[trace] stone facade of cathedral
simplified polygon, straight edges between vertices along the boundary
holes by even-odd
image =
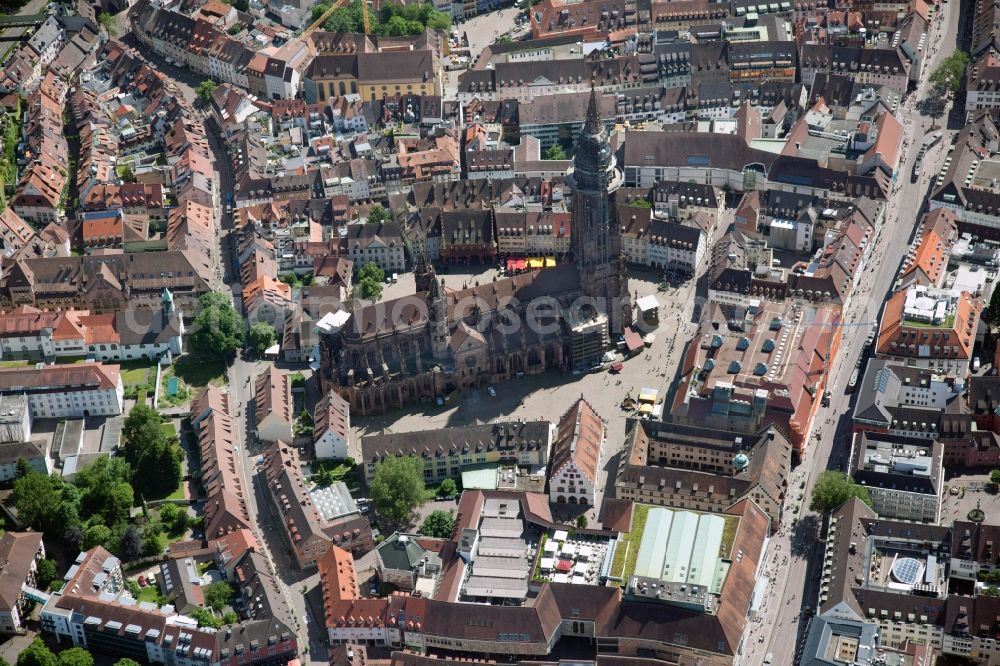
[[[422,256],[417,258],[415,269],[417,294],[356,309],[340,330],[321,339],[323,391],[334,389],[349,401],[353,413],[361,415],[379,413],[463,390],[475,388],[549,370],[569,371],[571,331],[566,321],[592,315],[606,316],[612,341],[632,322],[632,309],[621,246],[621,229],[615,217],[614,195],[623,182],[592,94],[586,122],[567,182],[573,188],[572,262],[458,291],[448,291]],[[577,308],[577,316],[568,317],[568,309]]]

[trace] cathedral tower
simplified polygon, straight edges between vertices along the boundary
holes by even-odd
[[[610,334],[617,336],[632,322],[632,308],[621,244],[621,230],[618,224],[613,194],[622,186],[623,178],[616,164],[606,131],[598,112],[596,92],[592,89],[585,123],[567,181],[573,191],[571,237],[571,250],[580,278],[580,285],[584,293],[597,301],[598,308],[608,316]]]

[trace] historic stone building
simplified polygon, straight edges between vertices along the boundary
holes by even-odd
[[[566,371],[574,365],[571,352],[574,329],[566,322],[606,318],[612,339],[616,339],[632,321],[632,309],[621,246],[621,230],[615,215],[614,194],[623,181],[598,112],[594,94],[568,181],[573,190],[572,255],[574,262],[457,291],[447,290],[422,255],[417,257],[415,271],[417,294],[355,309],[344,326],[321,338],[323,391],[334,389],[349,401],[353,413],[370,414],[519,376],[552,370]]]

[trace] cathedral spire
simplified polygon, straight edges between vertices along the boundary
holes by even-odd
[[[596,90],[593,81],[591,83],[591,91],[586,118],[585,126],[583,131],[587,134],[595,134],[599,132],[601,128],[601,121],[598,110],[597,103]]]

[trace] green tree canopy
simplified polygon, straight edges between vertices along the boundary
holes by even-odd
[[[274,344],[277,338],[276,332],[273,326],[266,322],[259,322],[251,325],[247,333],[247,346],[251,348],[256,354],[261,355],[270,347]]]
[[[43,559],[38,562],[36,574],[36,583],[38,588],[42,590],[47,590],[52,582],[56,579],[58,574],[55,561],[51,559]]]
[[[829,470],[823,472],[816,481],[811,498],[810,509],[819,513],[826,513],[835,509],[853,497],[857,497],[870,506],[871,500],[866,488],[853,482],[844,473],[834,470]]]
[[[199,299],[201,310],[194,320],[191,335],[191,349],[197,350],[198,355],[221,360],[241,348],[244,337],[244,325],[242,319],[235,310],[231,302],[225,295],[218,292],[210,292]]]
[[[134,502],[134,495],[131,484],[132,471],[130,466],[123,457],[102,457],[86,467],[78,473],[75,481],[81,493],[81,511],[84,516],[102,515],[104,524],[113,527],[122,523],[127,519]]]
[[[312,6],[310,13],[310,22],[314,22],[320,19],[323,14],[330,8],[331,4],[327,2],[321,2]]]
[[[217,86],[215,82],[209,79],[205,79],[199,83],[195,90],[198,101],[203,105],[207,106],[211,100],[212,94]]]
[[[128,658],[122,658],[115,662],[114,666],[142,666],[137,662]]]
[[[990,482],[995,485],[1000,485],[1000,469],[993,469],[990,474]]]
[[[381,300],[383,288],[383,282],[385,278],[384,272],[375,262],[369,262],[362,267],[358,273],[358,286],[361,290],[363,298],[375,301]]]
[[[957,50],[943,60],[930,76],[930,82],[935,85],[944,87],[953,93],[957,93],[961,86],[961,82],[969,62],[969,57],[967,53]]]
[[[200,627],[217,628],[221,627],[222,623],[220,619],[214,615],[208,610],[204,608],[194,608],[186,614],[188,615],[197,621]]]
[[[452,512],[438,510],[432,512],[424,521],[419,530],[420,534],[427,536],[442,538],[449,538],[454,530],[455,518]]]
[[[390,457],[378,463],[370,488],[372,501],[379,515],[395,523],[401,523],[407,520],[416,508],[424,502],[423,460],[418,457]]]
[[[457,494],[458,490],[456,482],[452,479],[446,478],[438,485],[437,495],[440,497],[447,497]]]
[[[13,499],[18,511],[19,518],[24,524],[43,530],[59,504],[60,497],[49,477],[38,472],[33,472],[15,481],[13,491]]]
[[[18,479],[25,477],[33,470],[27,460],[23,457],[19,457],[16,462],[15,478]]]
[[[123,449],[125,460],[133,469],[138,463],[149,444],[163,438],[164,434],[161,428],[162,418],[153,408],[144,404],[137,404],[131,410],[122,425],[121,435],[123,442]]]
[[[566,160],[566,149],[562,147],[562,143],[554,143],[546,149],[542,156],[542,160]]]
[[[133,482],[137,488],[141,488],[143,493],[153,497],[165,497],[176,490],[181,480],[183,454],[175,440],[163,437],[148,448],[144,453],[136,469]]]
[[[225,606],[230,605],[235,597],[236,590],[227,582],[221,581],[217,581],[202,589],[205,604],[214,610],[221,611]]]
[[[84,530],[83,537],[83,549],[88,550],[98,545],[105,546],[110,546],[112,534],[111,529],[104,525],[98,524],[89,526]]]
[[[388,221],[390,219],[390,215],[387,209],[379,203],[375,203],[370,207],[367,218],[367,223],[380,223]]]
[[[134,171],[130,165],[126,164],[118,167],[117,171],[119,176],[123,183],[136,183],[136,177]]]
[[[369,9],[368,15],[371,34],[387,36],[415,35],[421,33],[425,28],[449,30],[451,26],[451,14],[438,11],[429,3],[411,4],[404,5],[393,3],[386,3],[381,6],[380,12]],[[353,0],[347,6],[341,7],[332,12],[323,25],[326,31],[359,33],[364,31],[364,23],[361,0]],[[311,14],[313,21],[317,21],[330,6],[327,1],[313,7]]]
[[[45,644],[41,638],[35,638],[30,645],[19,654],[16,661],[17,666],[57,666],[57,658]]]
[[[104,27],[108,34],[113,37],[117,35],[118,32],[115,17],[105,11],[98,14],[98,21],[102,27]]]
[[[94,659],[88,651],[83,648],[77,647],[73,647],[58,653],[57,662],[58,666],[94,666]]]

